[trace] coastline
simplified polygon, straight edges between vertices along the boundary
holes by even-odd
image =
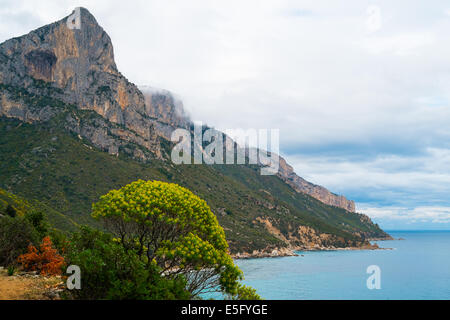
[[[382,248],[378,246],[375,242],[374,244],[368,244],[357,247],[336,247],[332,246],[326,247],[319,246],[307,247],[290,247],[269,249],[259,250],[255,250],[251,253],[247,252],[242,252],[231,254],[231,257],[236,260],[252,259],[269,258],[275,258],[295,256],[301,256],[296,252],[325,251],[346,251],[369,250],[392,250],[392,248]],[[390,236],[389,237],[379,238],[373,238],[367,240],[371,241],[388,241],[397,240]]]

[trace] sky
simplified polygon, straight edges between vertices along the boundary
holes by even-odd
[[[112,38],[118,68],[132,83],[168,89],[182,99],[193,120],[201,121],[222,130],[237,128],[280,129],[281,153],[302,177],[356,201],[358,211],[366,214],[387,230],[412,229],[450,230],[450,3],[444,0],[373,0],[231,1],[140,1],[0,0],[0,42],[60,19],[70,14],[75,7],[86,6]]]

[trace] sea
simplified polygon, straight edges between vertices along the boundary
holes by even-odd
[[[396,239],[401,238],[405,240],[375,241],[383,250],[330,251],[298,252],[299,257],[288,257],[239,260],[235,261],[244,273],[245,277],[244,283],[256,289],[258,294],[263,298],[269,300],[430,300],[450,300],[450,231],[387,231]]]

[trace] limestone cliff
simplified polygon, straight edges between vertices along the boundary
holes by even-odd
[[[0,83],[2,87],[0,93],[0,115],[16,118],[26,121],[47,121],[61,111],[54,102],[59,101],[67,105],[73,105],[79,110],[88,110],[96,112],[106,121],[99,119],[95,125],[81,120],[74,114],[67,117],[68,129],[75,132],[88,140],[98,147],[115,154],[129,143],[134,143],[149,151],[154,157],[161,158],[161,153],[157,136],[168,136],[168,123],[155,116],[151,105],[146,105],[146,98],[141,91],[118,71],[115,63],[112,43],[108,35],[98,24],[88,10],[80,8],[80,29],[72,29],[67,26],[68,17],[33,31],[21,37],[11,39],[0,45]],[[44,97],[50,96],[54,101],[50,101],[37,110],[35,96]],[[149,159],[150,155],[135,150],[132,155],[145,160]],[[169,100],[164,106],[170,104]]]
[[[355,202],[347,199],[343,196],[340,196],[332,193],[324,187],[313,184],[305,180],[297,175],[294,171],[292,167],[284,159],[280,157],[280,167],[279,171],[278,176],[296,190],[307,194],[327,204],[345,209],[351,212],[355,212]]]
[[[180,128],[189,129],[191,121],[184,108],[182,101],[178,99],[169,91],[146,86],[140,86],[139,88],[144,95],[146,108],[146,114],[150,117],[154,119],[158,127],[158,131],[166,140],[170,140],[174,128]]]

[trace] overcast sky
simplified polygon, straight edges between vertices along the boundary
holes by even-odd
[[[139,85],[149,85],[170,90],[180,97],[194,120],[200,120],[218,128],[280,128],[281,152],[301,176],[357,201],[357,207],[387,229],[450,229],[450,4],[448,0],[420,1],[416,0],[274,1],[147,1],[72,1],[68,0],[36,1],[0,0],[0,41],[27,33],[31,30],[67,16],[77,6],[87,7],[112,38],[118,67],[129,80]]]

